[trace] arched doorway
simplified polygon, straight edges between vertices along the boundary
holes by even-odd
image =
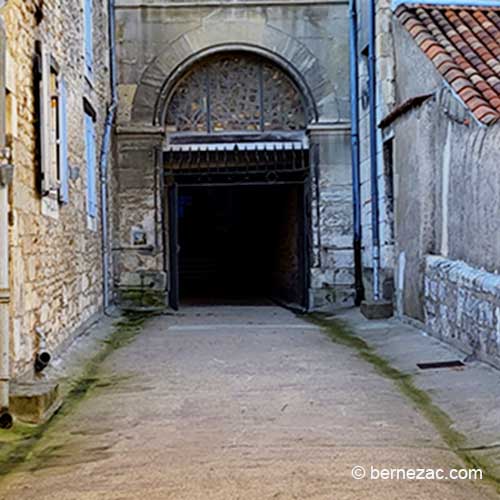
[[[309,219],[310,201],[309,151],[306,128],[313,112],[306,99],[292,79],[281,67],[263,57],[248,52],[232,51],[212,55],[191,66],[171,88],[165,113],[166,139],[164,163],[168,202],[167,221],[170,304],[178,308],[179,299],[190,302],[258,303],[272,299],[304,309],[308,309],[309,267]]]

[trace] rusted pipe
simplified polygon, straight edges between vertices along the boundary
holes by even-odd
[[[46,338],[45,334],[41,328],[36,328],[35,330],[39,338],[38,349],[35,359],[35,363],[34,368],[35,368],[35,372],[39,373],[43,371],[47,367],[50,362],[52,357],[50,353],[47,348]]]

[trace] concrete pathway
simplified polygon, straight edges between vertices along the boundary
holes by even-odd
[[[353,480],[351,473],[354,466],[385,468],[461,468],[460,460],[447,448],[434,429],[397,390],[392,382],[380,376],[351,349],[334,343],[318,328],[277,307],[188,308],[177,316],[158,317],[148,321],[143,333],[128,346],[113,353],[101,367],[98,386],[69,415],[57,421],[36,446],[28,460],[0,483],[0,499],[183,499],[187,500],[236,499],[432,499],[449,500],[497,498],[492,489],[481,481],[441,481]]]
[[[450,417],[453,423],[453,428],[465,437],[464,449],[469,450],[477,459],[486,460],[491,472],[500,479],[500,371],[481,361],[467,361],[463,368],[419,370],[416,363],[442,361],[463,360],[467,357],[463,352],[428,335],[422,330],[393,318],[388,320],[368,321],[361,315],[358,309],[347,309],[338,313],[333,317],[348,324],[349,328],[358,338],[362,339],[401,373],[411,375],[416,386],[431,395],[433,402]]]

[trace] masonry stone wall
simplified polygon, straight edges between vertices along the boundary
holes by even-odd
[[[84,77],[83,4],[80,0],[10,0],[3,10],[7,34],[7,49],[8,131],[15,167],[15,177],[10,193],[11,317],[11,353],[13,376],[19,376],[31,369],[38,342],[35,330],[38,326],[46,333],[49,350],[56,350],[73,338],[74,334],[101,310],[102,282],[100,214],[97,219],[97,226],[92,228],[88,224],[86,202],[87,185],[84,134],[84,118],[83,97],[87,99],[96,114],[97,151],[99,151],[109,94],[109,76],[106,1],[94,0],[94,80],[90,84]],[[65,78],[68,96],[68,127],[69,161],[72,173],[68,205],[50,203],[38,193],[37,184],[34,75],[33,62],[36,38],[44,41]]]
[[[425,318],[426,324],[431,334],[462,349],[480,359],[488,362],[500,368],[500,276],[470,266],[461,261],[457,261],[435,256],[428,256],[426,260],[425,273]]]
[[[372,295],[372,272],[373,268],[372,255],[372,225],[371,164],[368,87],[369,0],[357,0],[358,18],[358,69],[359,77],[358,86],[359,92],[360,162],[361,214],[362,230],[362,262],[364,270],[365,293],[369,299]],[[378,123],[394,108],[396,90],[392,22],[391,0],[377,0],[375,4],[376,16],[376,32],[375,37],[377,94],[376,111],[376,122]],[[394,237],[392,211],[392,177],[386,172],[390,166],[384,164],[383,142],[391,138],[383,135],[378,127],[376,131],[378,172],[377,181],[379,196],[378,204],[379,220],[381,287],[382,294],[384,282],[392,284],[394,262]],[[385,288],[391,290],[391,286]]]
[[[340,306],[349,306],[353,304],[354,269],[352,244],[353,240],[353,221],[350,143],[350,130],[341,124],[338,128],[322,130],[313,128],[311,132],[311,141],[319,147],[318,174],[319,208],[315,197],[313,201],[313,260],[311,274],[312,303],[317,307]]]
[[[180,69],[224,47],[252,51],[284,66],[316,105],[317,119],[308,129],[312,150],[318,152],[311,169],[318,167],[314,174],[312,221],[313,252],[311,275],[311,297],[314,305],[351,304],[353,297],[352,220],[352,190],[350,176],[349,138],[350,128],[348,33],[348,2],[315,3],[302,1],[260,2],[243,1],[230,4],[201,1],[184,6],[161,0],[150,5],[139,0],[117,0],[117,33],[120,101],[117,146],[118,165],[115,178],[117,195],[115,216],[118,229],[114,240],[115,282],[120,294],[132,295],[141,287],[156,290],[168,283],[168,248],[162,247],[168,227],[167,200],[159,177],[154,177],[150,154],[153,148],[162,146],[165,135],[160,114],[166,102],[166,91]],[[141,189],[126,180],[142,174]],[[134,244],[134,233],[142,230],[144,244]]]

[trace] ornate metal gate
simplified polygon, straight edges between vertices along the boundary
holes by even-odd
[[[166,117],[167,139],[163,153],[163,166],[168,189],[170,302],[172,307],[178,307],[179,300],[178,259],[178,197],[177,192],[178,186],[256,185],[293,184],[303,186],[300,206],[302,230],[299,243],[302,274],[300,280],[301,308],[308,309],[310,234],[310,172],[309,147],[305,130],[310,117],[302,95],[295,84],[281,69],[262,58],[244,53],[227,53],[209,59],[193,68],[176,84],[170,97]]]

